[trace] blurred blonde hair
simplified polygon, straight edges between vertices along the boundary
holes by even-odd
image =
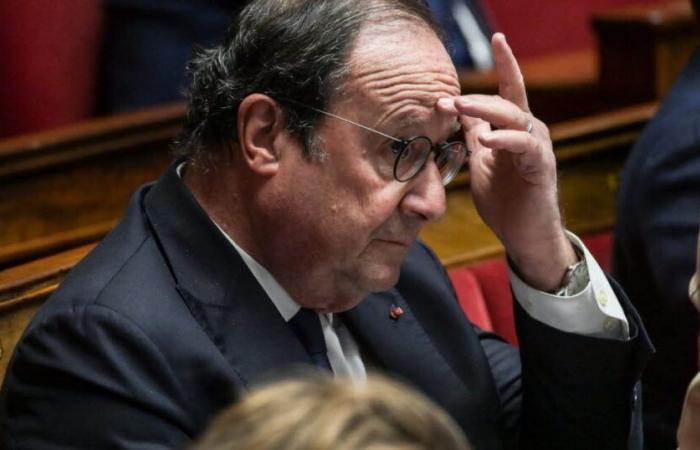
[[[430,400],[412,389],[382,376],[371,375],[366,383],[355,383],[346,379],[335,379],[316,370],[303,376],[279,382],[254,390],[240,402],[225,410],[216,417],[202,437],[192,445],[191,450],[246,450],[259,449],[284,450],[466,450],[470,448],[462,432],[450,417]]]

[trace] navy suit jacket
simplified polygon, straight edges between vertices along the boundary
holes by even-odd
[[[7,449],[58,449],[79,448],[162,449],[179,447],[201,432],[213,415],[258,380],[292,365],[312,364],[311,359],[236,252],[194,200],[172,166],[159,182],[143,187],[135,195],[122,222],[70,275],[34,319],[14,352],[0,399],[2,442]],[[417,242],[406,259],[396,288],[368,296],[358,307],[339,315],[352,332],[364,354],[380,368],[423,391],[454,417],[477,449],[514,448],[519,439],[522,448],[614,449],[639,448],[634,387],[650,345],[631,311],[632,340],[615,341],[568,335],[534,321],[519,309],[518,318],[523,357],[522,364],[517,351],[496,336],[479,330],[464,317],[442,266],[425,246]],[[397,321],[388,317],[393,304],[406,311]]]
[[[667,96],[656,116],[647,126],[631,152],[624,171],[618,197],[617,225],[615,231],[614,275],[629,294],[644,321],[657,350],[644,375],[645,434],[649,449],[676,449],[675,436],[686,388],[697,371],[697,354],[698,316],[688,298],[688,283],[695,270],[695,259],[700,211],[700,52],[696,52]]]
[[[457,68],[464,69],[473,68],[475,64],[469,51],[468,47],[469,43],[454,19],[452,11],[453,5],[457,3],[462,3],[469,9],[480,31],[489,42],[492,33],[488,18],[481,4],[481,0],[427,0],[427,3],[436,19],[444,31],[445,43],[453,62]]]
[[[125,111],[152,105],[177,101],[182,99],[191,79],[186,70],[187,63],[192,59],[196,47],[206,48],[221,43],[232,16],[248,2],[240,0],[104,0],[105,16],[103,43],[101,54],[101,76],[100,109],[107,113]]]

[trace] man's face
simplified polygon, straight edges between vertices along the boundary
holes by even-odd
[[[321,161],[310,162],[302,158],[299,151],[287,152],[282,160],[279,180],[283,186],[284,220],[277,227],[276,266],[283,269],[272,272],[286,286],[304,282],[307,293],[303,299],[293,293],[303,291],[303,286],[291,290],[292,296],[305,306],[323,310],[339,311],[354,307],[366,294],[391,288],[398,279],[400,266],[423,225],[441,217],[445,210],[445,193],[439,173],[431,157],[425,167],[410,181],[403,183],[393,179],[394,156],[388,139],[334,118],[324,118],[316,130],[316,141],[327,153]],[[439,98],[459,95],[460,89],[455,70],[441,42],[427,27],[410,22],[402,22],[386,27],[370,27],[361,32],[350,60],[350,72],[345,86],[329,107],[330,112],[398,138],[426,135],[435,143],[442,143],[455,132],[456,118],[439,115],[434,106]],[[309,288],[317,290],[319,295],[308,293]]]

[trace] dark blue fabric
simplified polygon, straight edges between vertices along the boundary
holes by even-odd
[[[676,432],[686,388],[697,370],[698,315],[688,299],[688,282],[695,269],[695,258],[700,212],[700,53],[696,52],[664,100],[660,110],[638,139],[627,160],[619,189],[615,233],[613,274],[619,280],[642,317],[657,351],[643,375],[644,422],[646,447],[651,450],[676,449]]]
[[[453,17],[452,10],[453,3],[458,2],[464,3],[469,9],[473,15],[483,34],[489,39],[491,34],[491,28],[478,0],[427,0],[427,3],[432,11],[434,16],[443,29],[445,36],[446,46],[455,66],[459,68],[474,68],[474,63],[468,49],[466,39]]]
[[[288,322],[293,331],[302,343],[316,366],[324,370],[333,371],[327,356],[327,349],[319,317],[317,313],[306,308],[302,308]]]
[[[107,113],[125,111],[147,106],[181,100],[191,80],[186,73],[186,65],[193,55],[194,47],[208,47],[220,43],[230,22],[230,17],[234,10],[246,3],[229,0],[112,0],[107,2],[105,10],[105,30],[103,40],[101,109]]]

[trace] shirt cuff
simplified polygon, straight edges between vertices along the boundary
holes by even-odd
[[[584,289],[573,296],[558,296],[534,289],[521,280],[509,266],[508,273],[515,298],[530,317],[554,328],[566,332],[595,337],[621,339],[629,339],[629,324],[622,308],[602,269],[578,237],[567,231],[567,237],[583,256],[588,269],[589,278]]]

